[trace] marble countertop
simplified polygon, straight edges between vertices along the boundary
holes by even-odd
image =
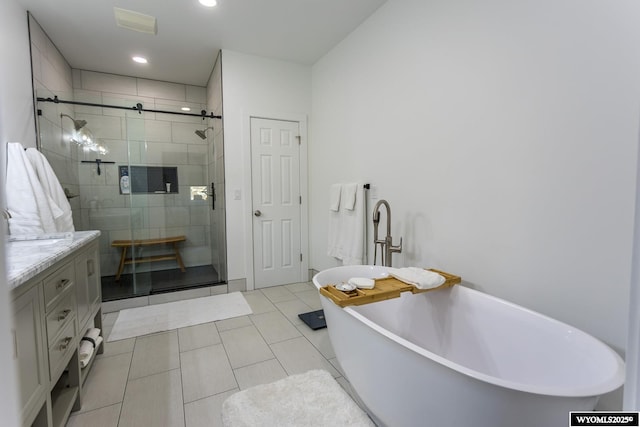
[[[34,236],[11,236],[6,245],[7,284],[10,290],[16,288],[57,262],[78,248],[100,237],[100,231],[93,230],[91,231],[79,231],[71,233],[62,233]]]

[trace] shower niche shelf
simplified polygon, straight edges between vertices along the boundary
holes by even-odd
[[[178,177],[177,166],[119,166],[119,177],[129,176],[130,193],[133,194],[178,194],[179,190],[178,185]],[[129,192],[124,191],[121,184],[120,190],[120,194],[129,194]]]

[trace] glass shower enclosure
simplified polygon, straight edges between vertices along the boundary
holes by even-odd
[[[222,190],[215,176],[224,176],[217,146],[222,147],[221,119],[178,114],[184,104],[145,99],[147,108],[153,108],[153,112],[131,106],[142,106],[140,99],[111,95],[76,92],[68,95],[68,99],[80,96],[93,102],[82,105],[40,101],[37,106],[40,151],[47,157],[67,194],[72,207],[76,230],[100,230],[102,289],[103,301],[108,301],[226,283],[226,260],[223,201],[214,194]],[[39,99],[50,99],[53,94],[43,91],[37,94]],[[87,134],[95,142],[86,144]],[[207,105],[197,105],[198,111]]]

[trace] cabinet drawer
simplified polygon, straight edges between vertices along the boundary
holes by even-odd
[[[76,303],[75,294],[72,292],[68,292],[63,296],[62,300],[51,309],[46,318],[48,345],[52,344],[57,334],[67,323],[73,319],[76,314]]]
[[[74,284],[75,276],[75,272],[73,263],[69,263],[44,279],[43,283],[44,287],[44,294],[46,311],[48,312],[59,297],[61,295]]]
[[[71,319],[54,341],[49,347],[49,358],[50,376],[51,382],[57,380],[58,375],[64,367],[64,362],[69,354],[73,352],[77,345],[75,338],[76,336],[76,326],[75,317],[72,317]]]

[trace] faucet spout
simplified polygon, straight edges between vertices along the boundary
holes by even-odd
[[[381,261],[384,266],[392,266],[392,253],[400,253],[402,250],[402,237],[400,240],[400,245],[395,247],[392,243],[391,228],[391,211],[389,203],[385,200],[379,200],[376,204],[373,211],[374,237],[374,265],[376,264],[377,256],[377,246],[381,245]],[[383,239],[379,239],[378,234],[378,229],[380,221],[380,212],[382,205],[386,210],[386,237]]]

